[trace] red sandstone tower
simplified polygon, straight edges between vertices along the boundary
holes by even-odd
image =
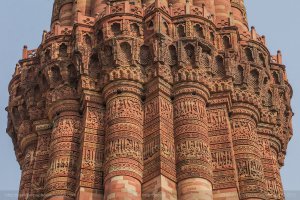
[[[280,51],[276,56],[271,56],[266,46],[264,36],[259,36],[253,27],[249,32],[243,0],[55,0],[50,32],[44,32],[41,45],[35,51],[24,47],[22,60],[18,64],[9,86],[8,132],[14,142],[16,155],[21,167],[20,200],[193,200],[252,200],[285,199],[279,171],[283,164],[288,142],[292,135],[292,112],[290,104],[292,89],[288,82]]]

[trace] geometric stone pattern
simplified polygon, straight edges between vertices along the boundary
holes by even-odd
[[[55,0],[50,32],[44,31],[40,46],[33,50],[24,47],[23,56],[17,65],[9,87],[8,125],[7,132],[11,136],[22,172],[19,194],[19,199],[48,200],[94,200],[98,199],[113,200],[125,199],[138,200],[210,200],[285,199],[279,171],[283,165],[288,143],[293,133],[291,122],[293,114],[290,103],[293,92],[287,78],[280,51],[275,56],[271,55],[266,46],[265,37],[257,34],[255,28],[248,29],[245,6],[243,0],[64,0]]]

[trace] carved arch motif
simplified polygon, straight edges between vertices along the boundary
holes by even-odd
[[[149,46],[143,45],[142,45],[140,49],[140,63],[143,65],[147,65],[151,63],[152,59],[151,52]]]
[[[44,58],[45,62],[49,62],[51,59],[51,51],[52,50],[48,49],[46,50],[45,50],[44,54]]]
[[[40,83],[41,87],[41,91],[45,92],[49,87],[49,84],[47,79],[45,75],[43,74],[42,74],[40,79],[41,85]]]
[[[113,36],[116,36],[121,35],[122,31],[121,30],[121,24],[116,22],[111,25],[111,29]]]
[[[209,36],[211,42],[214,43],[215,41],[215,35],[213,31],[210,31]]]
[[[130,65],[132,60],[132,52],[131,45],[127,42],[123,42],[120,44],[120,48],[119,57],[118,55],[119,60],[122,64],[123,65]]]
[[[152,19],[151,21],[149,21],[147,25],[147,29],[151,31],[152,30],[154,29],[154,23]]]
[[[185,45],[184,50],[184,61],[186,65],[190,66],[195,67],[196,63],[195,46],[189,43]]]
[[[97,79],[99,78],[100,74],[100,70],[99,59],[97,55],[95,54],[94,54],[90,57],[89,61],[90,59],[89,68],[89,74],[92,78]]]
[[[234,83],[237,84],[242,84],[244,81],[244,68],[242,66],[238,65],[236,71],[235,69],[234,79]]]
[[[62,80],[61,72],[59,67],[56,65],[52,67],[51,67],[50,71],[51,75],[50,74],[51,80],[52,85],[56,85],[60,83]]]
[[[170,66],[173,66],[177,64],[178,59],[177,50],[175,46],[174,45],[170,45],[168,48],[168,50],[167,61]]]
[[[274,83],[279,85],[281,81],[280,80],[279,74],[276,72],[274,72],[272,73],[273,77]]]
[[[90,35],[86,34],[83,36],[84,45],[85,44],[88,48],[92,48],[92,39]]]
[[[224,58],[222,56],[218,55],[215,59],[215,64],[213,68],[213,72],[214,76],[221,78],[225,76],[226,75],[226,71],[224,62]]]
[[[59,47],[59,57],[67,57],[68,55],[68,46],[64,43],[62,43]]]
[[[185,27],[181,24],[177,26],[177,33],[178,37],[185,37],[186,35],[185,31]]]
[[[166,34],[166,35],[170,36],[169,25],[165,20],[163,23],[162,29],[162,33]]]
[[[139,25],[136,23],[132,23],[130,24],[130,28],[132,35],[132,36],[136,37],[140,37],[141,36],[140,29]]]
[[[224,49],[228,49],[232,47],[230,39],[228,36],[223,36],[222,39]]]
[[[68,81],[71,86],[75,88],[77,88],[77,81],[78,83],[77,72],[76,67],[72,64],[71,64],[67,66],[68,76]]]
[[[257,90],[259,86],[259,72],[256,70],[254,69],[250,71],[249,78],[249,82],[248,82],[250,87],[254,90]]]
[[[98,42],[102,42],[104,39],[104,35],[102,30],[99,30],[97,34],[97,36]]]
[[[273,96],[271,91],[269,89],[266,93],[265,97],[264,106],[268,107],[272,106],[273,103],[272,102]]]
[[[264,67],[266,67],[266,61],[264,55],[261,53],[259,53],[259,60],[260,64]]]
[[[34,86],[33,91],[34,98],[35,102],[37,102],[41,99],[41,95],[39,94],[41,94],[41,90],[39,85],[38,84]]]
[[[247,60],[253,62],[254,60],[253,51],[248,47],[244,49],[244,52]]]
[[[203,29],[200,25],[201,24],[198,24],[194,25],[194,28],[195,36],[199,38],[205,38],[204,30]]]
[[[101,54],[101,59],[102,65],[107,66],[113,63],[112,62],[112,61],[114,57],[113,47],[109,45],[105,45],[101,50],[100,56]]]

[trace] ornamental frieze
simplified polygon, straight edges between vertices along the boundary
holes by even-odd
[[[281,52],[271,55],[266,45],[265,37],[257,34],[254,26],[249,30],[244,0],[83,0],[54,0],[50,30],[43,33],[42,41],[38,48],[31,50],[24,46],[21,59],[17,65],[9,86],[8,125],[7,131],[12,139],[18,162],[22,171],[19,193],[19,200],[35,199],[130,199],[134,200],[151,199],[189,200],[202,198],[206,200],[223,199],[245,200],[250,199],[285,199],[279,170],[284,163],[288,143],[293,135],[292,120],[293,112],[291,107],[292,87],[288,82]]]

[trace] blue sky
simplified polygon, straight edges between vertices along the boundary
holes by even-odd
[[[14,70],[15,64],[21,57],[22,48],[24,44],[28,45],[30,49],[37,47],[41,40],[43,30],[49,30],[49,26],[53,0],[0,0],[1,5],[0,8],[0,47],[0,86],[0,166],[0,198],[1,192],[9,190],[18,190],[19,180],[20,174],[19,167],[16,161],[11,140],[5,132],[6,126],[6,113],[4,109],[7,105],[8,99],[7,85]],[[300,57],[299,53],[300,41],[299,37],[300,27],[300,18],[297,14],[300,9],[300,0],[244,0],[247,6],[249,25],[255,26],[258,33],[262,35],[266,35],[267,43],[271,53],[275,54],[278,49],[282,50],[283,56],[283,60],[287,67],[288,77],[294,89],[293,108],[295,115],[293,119],[294,129],[294,136],[289,144],[285,165],[281,171],[284,187],[288,191],[287,196],[287,200],[293,200],[300,199],[300,132],[300,122],[299,120],[300,112],[299,108],[300,104],[300,68],[298,60]],[[299,192],[298,198],[294,192]]]

